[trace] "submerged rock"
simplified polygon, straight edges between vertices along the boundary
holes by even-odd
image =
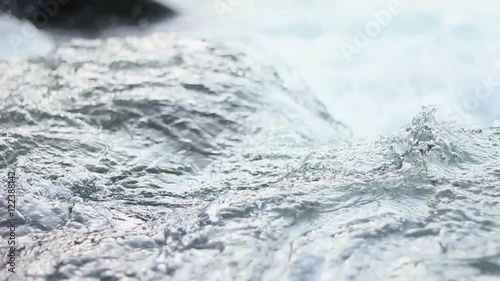
[[[8,13],[20,18],[29,20],[39,28],[46,28],[96,30],[112,26],[127,25],[145,26],[149,23],[170,17],[175,16],[175,11],[153,0],[48,0],[8,0],[4,1],[0,1],[0,11]]]

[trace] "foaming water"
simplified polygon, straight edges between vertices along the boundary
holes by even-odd
[[[19,247],[17,280],[348,280],[494,280],[500,273],[499,191],[500,175],[500,129],[488,125],[499,118],[495,53],[497,48],[495,2],[482,5],[462,3],[400,2],[404,9],[363,52],[347,60],[339,46],[353,39],[376,12],[388,6],[383,0],[369,3],[320,1],[258,1],[172,1],[186,16],[141,30],[109,30],[103,36],[172,30],[182,36],[72,40],[45,58],[0,62],[0,179],[6,183],[7,172],[15,169],[18,176],[17,232]],[[15,50],[23,57],[48,53],[52,41],[41,35],[25,49]],[[240,3],[221,15],[213,3]],[[356,136],[373,136],[401,129],[366,141],[352,140],[350,127]],[[0,200],[0,226],[7,220],[6,201]],[[0,57],[12,57],[12,50],[0,49]],[[421,108],[422,104],[439,104],[441,109]],[[303,76],[308,85],[301,84],[297,76]],[[209,42],[185,36],[210,38]],[[0,253],[8,251],[2,243]]]
[[[0,60],[20,58],[22,59],[46,54],[53,50],[55,46],[53,39],[48,35],[36,29],[32,24],[25,21],[21,21],[16,18],[0,14],[0,37],[2,38],[0,44]]]
[[[469,129],[437,121],[435,107],[424,108],[401,131],[369,141],[353,142],[349,130],[332,116],[305,86],[291,84],[285,67],[261,61],[242,48],[181,37],[156,35],[143,38],[115,38],[104,40],[73,40],[48,57],[19,62],[0,62],[0,149],[0,173],[4,182],[8,171],[15,169],[18,176],[17,233],[20,247],[17,279],[24,280],[100,279],[108,280],[482,280],[500,273],[499,182],[500,128]],[[8,217],[3,199],[0,204],[0,217],[3,222]]]
[[[498,108],[500,101],[497,50],[500,46],[497,33],[500,23],[494,11],[498,10],[498,1],[487,0],[479,4],[467,1],[449,2],[397,0],[393,1],[377,0],[336,1],[324,0],[301,1],[225,0],[202,1],[184,0],[161,0],[179,12],[179,16],[164,22],[135,28],[121,27],[102,31],[98,36],[106,37],[113,36],[140,35],[157,32],[173,32],[184,36],[208,38],[212,41],[238,41],[266,55],[268,60],[285,62],[298,76],[302,77],[330,112],[342,117],[343,122],[352,129],[355,135],[364,138],[392,132],[397,129],[419,112],[422,105],[438,105],[443,109],[438,112],[440,120],[453,121],[468,127],[481,127],[490,126],[500,119]],[[28,25],[9,18],[1,17],[0,35],[11,40],[0,41],[0,59],[16,57],[26,57],[45,54],[53,48],[52,40],[38,31],[20,27]],[[57,42],[83,34],[65,33],[54,33]],[[367,37],[366,27],[375,25],[374,35]],[[397,11],[385,16],[391,5],[397,5]],[[364,43],[356,44],[356,40],[360,35],[365,36]]]
[[[499,8],[498,2],[490,0],[478,4],[465,1],[389,1],[383,0],[367,1],[363,0],[347,1],[316,0],[308,1],[274,1],[252,0],[230,1],[171,1],[188,15],[183,24],[178,24],[179,32],[223,40],[234,37],[259,47],[260,52],[269,53],[271,57],[278,57],[303,78],[329,110],[341,118],[352,129],[356,136],[371,137],[395,131],[420,111],[422,105],[439,105],[442,109],[438,114],[440,120],[453,121],[466,126],[491,126],[495,120],[500,120],[498,108],[499,94],[498,56],[496,50],[500,48],[497,32],[500,23],[494,12]],[[387,16],[390,5],[398,6],[397,11]],[[372,35],[367,37],[366,25],[372,26]],[[356,38],[361,35],[365,36],[362,43],[356,44]]]

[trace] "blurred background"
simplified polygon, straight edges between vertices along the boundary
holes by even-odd
[[[84,5],[76,4],[78,0],[57,0],[61,9],[52,16],[49,3],[44,11],[51,24],[46,24],[42,15],[33,21],[34,10],[28,15],[5,0],[2,9],[11,11],[0,16],[0,59],[15,59],[48,54],[61,43],[76,37],[99,38],[114,36],[140,36],[158,32],[175,33],[185,36],[200,37],[217,41],[244,44],[269,57],[286,65],[312,89],[334,115],[350,127],[356,136],[364,138],[394,131],[404,125],[426,105],[439,105],[439,118],[459,123],[465,126],[489,127],[500,120],[500,75],[498,71],[500,42],[498,35],[500,20],[497,12],[500,5],[497,1],[487,0],[477,3],[472,1],[346,0],[167,0],[158,2],[142,1],[86,1]],[[17,2],[26,6],[30,0]]]

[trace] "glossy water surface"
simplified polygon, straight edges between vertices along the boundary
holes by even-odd
[[[500,131],[497,127],[472,130],[436,121],[434,108],[425,108],[397,133],[361,142],[352,139],[349,129],[334,118],[306,87],[297,84],[292,75],[277,65],[270,65],[240,46],[222,45],[180,37],[155,35],[141,39],[74,40],[47,57],[21,61],[0,62],[0,179],[7,182],[7,172],[15,169],[18,179],[18,241],[22,246],[18,253],[17,280],[398,280],[495,280],[500,274],[500,149]],[[0,221],[7,219],[5,200],[0,200]],[[1,278],[7,279],[3,262]]]

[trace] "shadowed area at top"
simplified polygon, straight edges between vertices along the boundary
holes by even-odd
[[[113,26],[128,25],[138,25],[140,26],[163,19],[175,16],[176,12],[170,8],[151,0],[103,0],[7,0],[5,1],[0,1],[0,11],[10,14],[22,19],[26,19],[30,21],[39,28],[74,29],[93,31]]]

